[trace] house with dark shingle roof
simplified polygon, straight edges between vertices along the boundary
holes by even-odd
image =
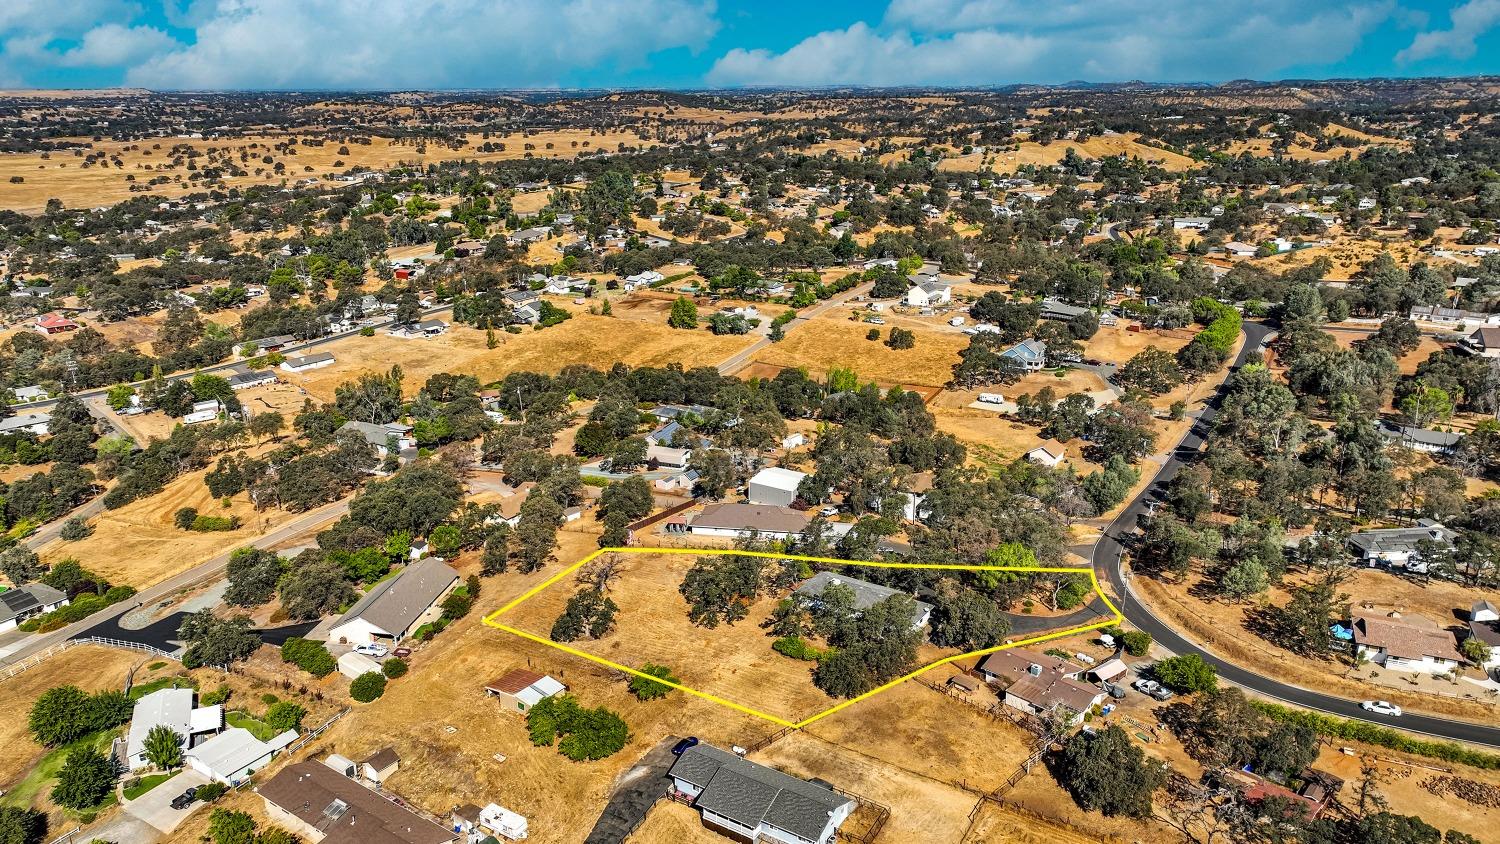
[[[824,571],[816,574],[798,587],[795,591],[816,603],[830,586],[841,586],[853,592],[853,611],[861,613],[878,603],[900,594],[907,594],[896,589],[854,578],[842,573]],[[923,601],[916,601],[912,623],[913,629],[920,629],[928,623],[933,606]]]
[[[256,790],[265,802],[266,813],[273,822],[308,840],[325,844],[443,844],[460,840],[460,834],[433,823],[375,791],[317,761],[305,760],[284,768]]]
[[[838,829],[855,808],[855,801],[822,784],[809,782],[753,762],[705,743],[685,749],[668,771],[675,794],[699,810],[704,826],[737,840],[783,842],[787,844],[825,844],[834,840]]]
[[[1430,619],[1415,615],[1404,617],[1395,611],[1388,614],[1354,614],[1351,623],[1356,652],[1361,657],[1391,670],[1441,674],[1455,670],[1464,660],[1453,635]]]

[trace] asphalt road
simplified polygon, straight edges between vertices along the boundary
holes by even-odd
[[[200,585],[223,574],[232,549],[228,550],[167,580],[139,592],[134,600],[120,602],[71,625],[50,633],[33,635],[24,646],[0,659],[0,666],[13,664],[62,641],[98,635],[132,641],[145,641],[141,631],[128,631],[118,626],[120,616],[138,607],[163,600],[184,588]],[[350,498],[346,498],[299,515],[281,526],[248,543],[256,548],[269,548],[323,526],[347,513]],[[163,640],[166,622],[158,622],[146,628],[156,640]],[[267,631],[267,641],[272,641],[278,633]],[[158,646],[171,651],[176,646]],[[291,628],[274,628],[281,632]],[[176,635],[174,625],[169,632]]]
[[[1134,532],[1140,519],[1148,513],[1151,502],[1186,463],[1198,458],[1224,395],[1221,387],[1147,487],[1130,503],[1102,534],[1094,549],[1092,563],[1101,581],[1109,583],[1119,597],[1117,603],[1128,620],[1138,628],[1150,634],[1157,643],[1175,654],[1196,654],[1215,666],[1221,678],[1258,694],[1309,709],[1462,742],[1500,747],[1500,727],[1414,714],[1391,718],[1362,710],[1358,702],[1316,692],[1265,677],[1256,671],[1244,669],[1207,651],[1181,635],[1133,597],[1123,565],[1124,548],[1120,540]],[[1240,367],[1251,352],[1261,346],[1273,331],[1263,324],[1247,322],[1243,326],[1248,339],[1232,368]],[[1379,698],[1379,691],[1372,687],[1371,698]]]

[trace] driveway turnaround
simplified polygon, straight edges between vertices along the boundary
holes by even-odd
[[[197,809],[203,808],[204,803],[196,801],[181,810],[171,808],[171,802],[188,788],[200,786],[209,782],[209,777],[189,767],[124,806],[125,812],[164,834],[170,834]]]

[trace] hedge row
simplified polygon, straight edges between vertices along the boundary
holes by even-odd
[[[1252,705],[1275,721],[1306,726],[1324,736],[1379,746],[1397,751],[1485,769],[1500,769],[1500,755],[1475,750],[1456,743],[1418,738],[1398,730],[1363,721],[1342,718],[1321,713],[1289,708],[1263,701],[1251,701]]]
[[[284,662],[293,664],[316,677],[324,677],[336,670],[336,661],[321,642],[300,637],[291,637],[282,645],[281,656]]]
[[[1223,356],[1227,356],[1237,341],[1241,330],[1241,315],[1234,307],[1205,298],[1194,301],[1195,314],[1202,315],[1213,314],[1212,318],[1207,325],[1194,339],[1207,345]]]

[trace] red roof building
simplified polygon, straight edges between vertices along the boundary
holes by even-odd
[[[55,312],[37,317],[33,327],[37,332],[47,335],[69,332],[80,328],[79,324],[69,318]]]

